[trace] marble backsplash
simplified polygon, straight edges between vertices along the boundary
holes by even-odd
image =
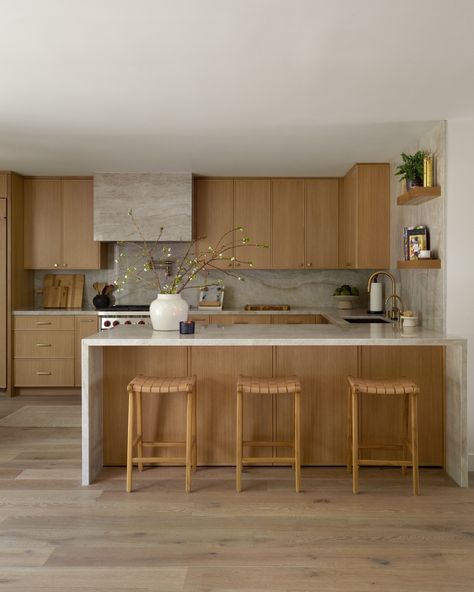
[[[367,307],[368,300],[366,291],[367,283],[371,270],[262,270],[248,269],[237,272],[244,280],[217,272],[209,273],[209,282],[214,277],[223,278],[225,287],[224,308],[231,309],[239,309],[250,303],[271,304],[288,304],[293,307],[319,306],[326,307],[336,306],[332,296],[335,288],[345,283],[359,288],[360,299],[357,305],[363,308]],[[137,249],[132,245],[120,245],[109,243],[108,269],[77,272],[85,274],[84,308],[93,309],[92,300],[95,294],[92,284],[96,282],[114,283],[117,278],[123,275],[127,267],[133,262],[139,268],[139,262],[143,263],[143,258],[136,257]],[[116,304],[147,304],[156,297],[156,289],[132,278],[127,281],[122,290],[115,293]],[[36,293],[35,306],[41,308],[43,298],[39,292],[42,286],[43,276],[50,271],[36,271],[35,276],[35,285]],[[184,290],[183,295],[191,306],[197,306],[198,298],[198,289]],[[178,258],[187,247],[187,243],[172,243],[173,255]],[[164,270],[162,276],[164,280]]]

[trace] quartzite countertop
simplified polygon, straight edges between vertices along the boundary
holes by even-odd
[[[343,464],[343,450],[345,439],[345,418],[346,376],[368,368],[377,371],[381,366],[393,376],[407,368],[414,379],[422,381],[421,415],[425,421],[422,438],[427,449],[430,445],[430,438],[438,443],[435,465],[444,464],[447,473],[461,486],[467,486],[467,439],[466,340],[419,327],[401,332],[395,324],[251,325],[221,325],[197,326],[195,335],[181,335],[177,332],[155,332],[147,326],[119,327],[90,336],[82,341],[83,484],[88,485],[99,475],[106,457],[106,464],[122,465],[123,432],[126,428],[126,384],[136,373],[154,373],[166,376],[195,373],[198,379],[198,416],[202,429],[201,464],[228,464],[232,462],[234,419],[234,383],[239,372],[269,376],[275,373],[301,374],[308,408],[302,437],[317,455],[321,443],[331,444],[333,457],[326,455],[322,462],[309,460],[309,464],[330,464],[336,451],[338,464]],[[179,426],[181,422],[172,416],[170,424]],[[256,421],[266,421],[265,417],[254,416]],[[146,421],[156,422],[152,413]],[[119,450],[115,460],[109,455]],[[387,356],[384,347],[393,348]],[[313,430],[321,430],[325,434],[320,435]]]

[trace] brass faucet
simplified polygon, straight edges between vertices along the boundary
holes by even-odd
[[[369,294],[370,292],[372,283],[378,275],[384,275],[390,278],[392,287],[390,296],[385,300],[385,306],[389,300],[392,302],[390,312],[386,311],[386,316],[392,320],[398,320],[400,316],[400,309],[396,305],[396,300],[398,299],[401,301],[400,297],[396,294],[396,282],[394,276],[390,272],[384,271],[376,271],[369,277],[367,290]]]

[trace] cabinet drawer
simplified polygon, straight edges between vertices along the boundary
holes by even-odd
[[[28,330],[49,331],[74,331],[74,316],[47,316],[40,315],[36,316],[18,316],[14,317],[14,329],[18,331]]]
[[[243,324],[269,324],[271,321],[271,315],[211,315],[210,320],[211,324],[224,325],[229,325],[234,324],[238,325]]]
[[[294,315],[272,315],[272,324],[315,324],[315,315],[300,315],[296,314]]]
[[[74,358],[74,331],[15,331],[14,336],[14,358]]]
[[[203,325],[204,324],[209,324],[210,320],[208,315],[189,315],[187,319],[192,320],[197,324]]]
[[[45,387],[74,386],[74,359],[14,359],[14,386],[19,387]]]

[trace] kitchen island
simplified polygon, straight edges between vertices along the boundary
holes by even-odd
[[[344,465],[346,457],[346,378],[348,374],[378,377],[409,376],[420,385],[419,409],[420,465],[443,467],[459,486],[467,486],[466,340],[419,328],[402,331],[394,324],[355,324],[331,323],[318,325],[218,325],[198,326],[195,335],[180,335],[176,332],[154,332],[148,327],[121,327],[94,335],[82,341],[83,382],[82,433],[82,483],[87,486],[96,479],[104,465],[124,465],[127,416],[127,382],[138,373],[169,377],[195,373],[198,383],[198,465],[229,465],[234,463],[235,437],[235,384],[239,374],[270,376],[297,374],[302,382],[302,435],[303,465]],[[245,425],[255,440],[287,439],[291,404],[284,394],[276,397],[254,396],[245,403]],[[154,398],[144,412],[144,428],[154,438],[168,440],[182,439],[184,424],[184,397]],[[399,400],[371,401],[370,409],[363,407],[361,419],[364,431],[372,438],[399,438],[402,432],[402,414]],[[257,449],[255,455],[266,453]]]

